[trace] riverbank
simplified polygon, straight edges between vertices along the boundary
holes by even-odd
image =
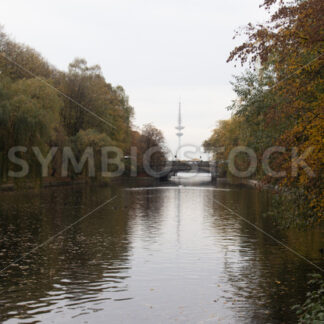
[[[263,184],[261,181],[256,180],[252,179],[240,178],[218,178],[217,181],[217,183],[224,184],[237,185],[242,186],[255,188],[260,190],[269,189],[273,189],[273,187],[272,186]]]
[[[8,183],[0,185],[0,192],[16,191],[21,190],[25,190],[42,189],[54,187],[62,187],[78,185],[94,184],[101,185],[108,185],[114,183],[132,179],[132,178],[137,179],[145,180],[146,179],[151,181],[156,179],[143,175],[139,175],[136,177],[122,176],[122,177],[106,179],[101,179],[79,178],[75,179],[67,178],[46,178],[41,181],[31,180],[33,181],[27,181],[12,183]],[[267,189],[271,189],[271,187],[257,180],[241,178],[218,178],[217,183],[226,185],[235,185],[255,188],[260,190]]]
[[[135,177],[131,177],[126,175],[118,177],[102,179],[95,179],[86,177],[84,178],[78,178],[72,179],[67,177],[65,178],[44,178],[41,182],[40,180],[20,181],[2,184],[0,186],[0,192],[11,192],[23,190],[34,190],[58,187],[63,187],[81,185],[86,185],[95,184],[101,186],[107,186],[113,184],[132,181],[132,180],[137,181],[152,182],[159,181],[156,179],[148,176],[144,174],[140,174]]]
[[[2,191],[6,192],[7,191],[16,191],[21,189],[23,190],[27,190],[52,187],[70,186],[74,185],[85,184],[89,182],[89,180],[87,179],[78,179],[74,180],[67,178],[63,178],[61,179],[47,179],[43,181],[26,181],[22,182],[10,183],[0,185],[0,192]]]

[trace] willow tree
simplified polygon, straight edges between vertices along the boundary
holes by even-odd
[[[14,146],[24,146],[29,150],[25,155],[28,159],[32,169],[35,173],[41,167],[33,156],[31,149],[32,146],[38,146],[44,155],[52,141],[56,138],[57,134],[60,130],[59,126],[60,110],[62,107],[62,102],[55,91],[37,79],[19,80],[15,82],[7,82],[2,79],[0,83],[0,93],[5,96],[5,100],[1,99],[0,103],[1,107],[0,119],[1,127],[1,150],[3,158],[2,178],[6,177],[6,173],[9,163],[7,157],[9,149]]]
[[[129,103],[128,97],[121,86],[113,86],[105,80],[99,65],[88,66],[86,60],[77,58],[70,64],[67,71],[60,71],[52,66],[35,50],[27,46],[14,41],[4,33],[0,27],[0,154],[0,171],[2,178],[6,178],[8,163],[7,154],[10,147],[17,145],[27,146],[30,153],[32,146],[39,146],[44,155],[50,146],[56,146],[60,148],[66,145],[74,145],[79,151],[86,143],[93,144],[97,149],[99,144],[117,146],[127,154],[130,152],[133,110]],[[59,169],[62,150],[59,150],[55,156],[52,166],[51,176],[56,176]],[[29,158],[34,173],[39,171],[40,163],[26,153],[25,156]]]
[[[9,38],[3,30],[3,27],[0,26],[0,69],[1,73],[9,77],[13,80],[28,78],[33,78],[36,76],[41,77],[45,79],[49,79],[55,71],[55,68],[48,63],[38,52],[30,47],[23,44],[18,43]]]
[[[89,67],[85,59],[75,59],[69,66],[68,72],[60,76],[60,90],[68,97],[64,97],[64,109],[61,113],[61,118],[67,134],[74,137],[80,130],[95,129],[106,134],[113,141],[124,149],[130,145],[130,137],[131,119],[133,115],[133,108],[129,105],[127,97],[123,88],[119,86],[115,88],[106,82],[102,74],[101,68],[97,65]],[[86,110],[90,110],[93,114]]]

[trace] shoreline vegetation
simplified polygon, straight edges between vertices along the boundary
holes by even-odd
[[[250,23],[244,28],[237,32],[235,36],[245,36],[246,40],[229,54],[228,62],[236,61],[243,66],[247,64],[248,68],[243,74],[234,77],[232,84],[237,97],[228,108],[232,113],[232,117],[228,120],[219,121],[211,136],[203,144],[206,151],[212,153],[216,159],[225,161],[230,151],[237,146],[248,147],[256,153],[257,167],[251,178],[278,189],[273,199],[273,207],[270,212],[273,217],[281,220],[284,226],[312,226],[324,220],[324,109],[324,28],[324,2],[320,0],[290,1],[264,0],[261,6],[268,12],[269,18],[266,23],[254,25]],[[262,158],[265,151],[272,147],[276,148],[270,157],[270,168],[276,176],[269,176],[262,166]],[[235,163],[238,169],[246,170],[249,165],[249,161],[244,153],[236,157]],[[293,170],[293,164],[299,157],[303,158],[307,166]],[[224,175],[229,175],[227,166],[225,162],[220,172]],[[217,148],[225,147],[225,151],[220,153]]]
[[[93,179],[86,177],[79,177],[72,179],[68,177],[63,178],[63,177],[37,179],[25,181],[19,181],[16,183],[12,182],[3,184],[0,184],[0,192],[9,192],[23,190],[36,190],[55,187],[71,186],[80,185],[90,184],[101,185],[108,185],[112,183],[117,183],[126,179],[139,179],[137,180],[148,179],[154,181],[155,179],[145,174],[141,174],[131,178],[127,175],[115,178],[105,179]]]
[[[131,178],[128,176],[122,176],[117,178],[109,179],[96,179],[94,180],[87,177],[74,179],[68,178],[45,178],[40,181],[35,180],[16,183],[8,183],[0,185],[0,193],[3,192],[23,190],[29,190],[42,189],[56,187],[69,186],[89,184],[102,185],[107,185],[127,179],[141,180],[146,179],[153,181],[160,181],[160,180],[145,174],[141,174]],[[256,180],[248,179],[240,179],[218,178],[217,183],[221,184],[225,184],[249,187],[259,189],[259,190],[270,189],[269,187],[264,185],[260,182]]]
[[[77,58],[69,64],[67,72],[59,70],[49,63],[36,51],[28,46],[16,42],[9,37],[0,25],[0,186],[11,186],[12,181],[21,186],[26,182],[38,184],[42,182],[42,166],[39,159],[32,150],[36,147],[43,159],[55,148],[55,155],[51,161],[47,172],[49,177],[61,182],[62,158],[64,148],[69,148],[74,154],[75,161],[80,161],[86,148],[91,147],[94,156],[99,155],[101,147],[114,147],[123,153],[122,159],[131,156],[131,148],[135,148],[138,173],[142,173],[143,157],[144,153],[153,147],[157,149],[151,158],[155,164],[161,164],[165,159],[166,149],[165,140],[162,132],[151,124],[145,125],[140,129],[133,124],[134,114],[134,109],[129,103],[128,97],[122,86],[113,86],[105,80],[100,65],[88,66],[86,59]],[[21,165],[14,164],[8,157],[10,149],[16,147],[22,147],[26,150],[17,150],[14,157],[28,162],[28,174],[24,177],[12,179],[7,175],[11,171],[15,172],[21,169]],[[81,172],[76,172],[70,166],[66,173],[70,180],[87,176],[87,168],[83,168]],[[113,172],[116,168],[116,164],[111,164],[106,172]],[[108,152],[106,158],[114,160],[114,152]],[[94,162],[96,170],[101,161],[96,157]],[[130,169],[130,161],[125,161],[126,171]],[[99,180],[103,177],[97,171],[94,177]]]

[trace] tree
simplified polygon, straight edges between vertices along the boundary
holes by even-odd
[[[0,78],[0,92],[2,96],[0,103],[0,108],[1,142],[0,146],[2,154],[2,178],[6,177],[9,163],[6,157],[10,148],[14,146],[24,146],[30,148],[37,145],[44,153],[47,150],[50,143],[56,136],[59,129],[59,114],[63,104],[56,92],[37,79],[20,80],[12,82],[5,78]],[[33,155],[25,153],[31,160]],[[34,160],[32,165],[36,165]],[[37,167],[33,170],[37,172]]]
[[[0,26],[0,73],[7,76],[13,80],[28,78],[33,78],[36,76],[46,79],[50,78],[54,72],[55,68],[49,65],[46,61],[38,52],[31,48],[25,45],[17,43],[11,40],[4,32],[2,26]]]
[[[148,154],[150,149],[154,149],[154,153],[150,157],[149,163],[153,170],[159,171],[164,165],[167,159],[166,156],[166,148],[165,139],[163,134],[161,130],[157,129],[154,125],[150,124],[145,124],[140,132],[134,131],[132,133],[132,144],[137,150],[137,163],[140,170],[141,170],[145,161],[145,154]]]
[[[31,146],[39,146],[44,155],[50,146],[60,147],[52,163],[51,175],[56,176],[60,166],[60,162],[63,146],[70,144],[80,151],[85,144],[93,145],[96,151],[100,145],[114,145],[123,150],[126,154],[130,151],[132,127],[133,109],[122,86],[114,87],[106,81],[99,65],[89,66],[85,59],[77,58],[69,65],[67,72],[57,70],[48,63],[39,53],[25,45],[16,43],[5,34],[1,27],[0,30],[0,169],[4,179],[9,165],[7,155],[9,148],[15,145],[25,145],[31,153]],[[36,171],[30,177],[37,177],[36,172],[40,167],[40,163],[31,156],[26,153],[31,169]]]
[[[322,13],[324,9],[324,1],[316,0],[299,1],[265,0],[263,6],[271,13],[268,23],[256,25],[248,24],[245,30],[248,39],[230,53],[228,61],[236,60],[240,61],[242,65],[248,62],[254,71],[235,78],[233,86],[238,98],[230,108],[234,114],[234,118],[239,118],[244,122],[240,125],[245,131],[246,144],[253,148],[260,159],[264,150],[268,147],[274,145],[286,147],[287,153],[281,155],[272,160],[273,167],[279,170],[286,171],[288,177],[282,178],[265,177],[259,169],[258,175],[266,182],[278,186],[290,192],[290,200],[295,200],[292,213],[295,220],[304,218],[308,224],[322,218],[324,214],[323,173],[323,141],[324,117],[323,113],[324,101],[323,67],[324,57],[323,51],[324,43],[324,17]],[[292,164],[290,151],[295,147],[300,154],[309,148],[313,150],[306,160],[317,177],[311,177],[301,169],[295,174],[291,172]],[[226,128],[221,126],[206,143],[207,147],[218,141],[219,133]],[[235,140],[230,132],[225,131],[228,141],[235,146]]]
[[[124,149],[128,149],[130,142],[130,135],[131,121],[133,114],[133,108],[129,105],[127,97],[123,88],[119,86],[115,88],[106,82],[98,65],[88,67],[86,60],[77,58],[69,66],[68,73],[62,74],[59,81],[60,85],[60,89],[67,97],[64,98],[64,109],[61,114],[62,122],[68,135],[73,137],[81,130],[85,130],[89,128],[103,132],[113,140],[116,145],[120,145]],[[92,111],[94,115],[89,114],[88,110]]]

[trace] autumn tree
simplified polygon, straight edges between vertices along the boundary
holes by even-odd
[[[150,124],[145,124],[140,131],[132,131],[132,146],[136,148],[137,154],[137,163],[139,171],[143,171],[143,167],[144,163],[148,163],[152,169],[158,170],[163,167],[167,159],[167,152],[165,140],[164,136],[161,130],[157,129],[154,125]],[[151,155],[150,150],[153,150]]]
[[[92,145],[97,152],[100,146],[115,145],[126,153],[130,151],[132,127],[133,109],[122,86],[113,86],[105,80],[99,65],[89,66],[85,59],[77,58],[69,66],[67,71],[60,71],[49,64],[39,53],[25,45],[17,43],[5,34],[2,27],[0,30],[0,163],[0,170],[3,180],[6,180],[8,168],[8,150],[13,146],[22,145],[27,147],[30,153],[33,146],[39,146],[44,156],[51,146],[59,147],[51,166],[51,176],[59,175],[63,147],[67,145],[74,147],[79,154],[88,145]],[[30,173],[30,177],[37,177],[36,171],[40,170],[40,162],[26,153],[24,157],[28,159],[34,174]]]
[[[324,214],[323,173],[323,137],[324,122],[323,109],[324,105],[323,68],[324,56],[323,52],[324,40],[324,2],[319,0],[295,1],[271,0],[264,0],[263,7],[269,11],[270,19],[264,24],[252,25],[251,23],[238,33],[245,33],[248,39],[231,52],[228,61],[238,60],[242,64],[248,63],[252,70],[236,78],[233,87],[237,95],[237,99],[230,108],[234,114],[234,118],[240,117],[245,124],[246,133],[250,133],[245,143],[253,148],[260,159],[264,150],[270,146],[276,145],[286,147],[286,152],[273,159],[273,167],[286,172],[287,176],[283,178],[266,177],[259,172],[262,180],[273,185],[279,186],[284,190],[289,192],[292,220],[297,221],[304,219],[309,223],[321,218]],[[291,172],[292,166],[291,153],[292,147],[300,154],[311,148],[312,153],[308,155],[306,161],[316,176],[312,177],[305,173],[304,169],[300,168],[296,174]],[[213,136],[208,140],[209,146],[213,141]],[[232,134],[228,132],[226,136],[230,139]],[[225,128],[221,127],[216,133]]]

